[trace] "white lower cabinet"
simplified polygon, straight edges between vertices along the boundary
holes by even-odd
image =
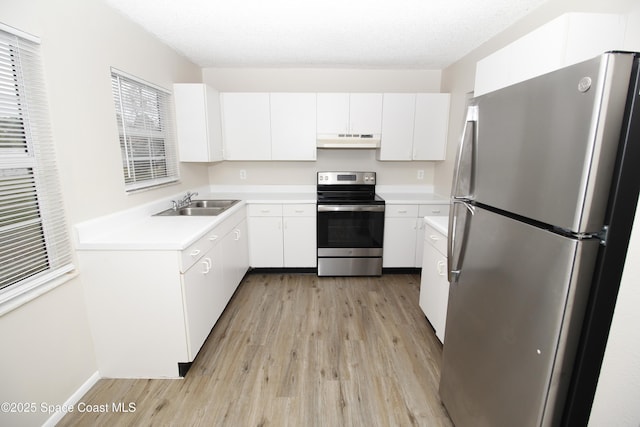
[[[317,261],[316,222],[316,204],[294,204],[292,205],[283,205],[283,235],[284,267],[316,267]]]
[[[222,275],[222,267],[220,245],[216,245],[203,255],[187,272],[182,275],[182,289],[186,328],[189,360],[193,360],[209,334],[213,326],[224,309],[225,305],[224,298],[220,295],[224,285]]]
[[[234,293],[237,286],[240,282],[249,268],[248,234],[247,221],[244,219],[232,229],[222,240],[222,262],[224,266],[223,273],[223,282],[225,285],[222,291],[221,297],[224,297],[228,301]]]
[[[385,225],[383,245],[383,267],[415,267],[416,239],[416,233],[418,221],[418,215],[419,209],[418,205],[387,205],[385,209]]]
[[[316,204],[250,204],[248,208],[250,240],[250,266],[257,268],[277,268],[281,267],[294,268],[292,267],[303,268],[315,267],[317,262],[316,249]]]
[[[282,216],[249,216],[250,240],[249,246],[250,250],[250,265],[255,268],[268,267],[283,267],[284,263],[284,246],[282,226]],[[261,207],[264,212],[271,207]],[[277,206],[277,210],[281,212],[281,207]]]
[[[234,213],[183,251],[157,250],[93,250],[77,251],[82,272],[88,311],[100,376],[110,378],[174,378],[180,375],[179,364],[192,362],[248,269],[248,252],[246,226],[246,212],[244,208]]]
[[[420,291],[419,304],[435,331],[437,337],[443,344],[445,339],[445,328],[449,288],[447,273],[446,242],[446,237],[428,224],[424,225],[424,237],[423,260]]]
[[[385,210],[385,226],[383,246],[383,268],[418,268],[422,266],[423,241],[423,216],[448,216],[449,206],[445,204],[419,204],[403,205],[387,204]]]

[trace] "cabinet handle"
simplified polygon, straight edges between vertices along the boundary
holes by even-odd
[[[196,257],[201,253],[201,251],[197,249],[193,251],[189,254],[191,255],[189,256]]]
[[[241,233],[239,229],[235,229],[234,231],[235,235],[235,239],[236,241],[240,240]]]
[[[435,241],[439,241],[441,239],[437,236],[435,235],[431,235],[429,236],[431,240]]]
[[[441,210],[439,209],[435,209],[437,210],[432,210],[432,213],[437,214],[441,213]]]
[[[445,276],[446,272],[446,264],[444,261],[440,260],[437,263],[437,270],[439,275],[441,276]]]
[[[402,214],[406,214],[407,212],[407,210],[398,210],[398,213]]]
[[[271,212],[270,209],[261,209],[260,212],[263,213],[269,213]]]
[[[205,258],[202,262],[205,268],[203,272],[202,270],[202,274],[205,275],[209,273],[211,269],[212,263],[210,259],[209,258]]]
[[[295,212],[296,213],[304,213],[304,210],[300,209],[296,209]]]
[[[210,241],[214,241],[218,239],[218,235],[213,235],[209,237],[209,239]]]

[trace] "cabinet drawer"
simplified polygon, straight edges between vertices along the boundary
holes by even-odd
[[[286,204],[282,206],[283,216],[288,216],[311,217],[316,217],[316,204]]]
[[[180,271],[184,273],[199,259],[210,249],[214,246],[221,237],[217,233],[217,228],[208,232],[198,240],[180,253],[181,264]]]
[[[449,212],[449,204],[430,204],[426,205],[420,205],[419,212],[419,217],[430,216],[448,216]]]
[[[282,205],[278,204],[249,204],[248,207],[248,216],[282,216]]]
[[[385,210],[385,217],[408,217],[417,218],[419,210],[417,205],[386,205]]]
[[[447,255],[447,238],[429,224],[425,222],[424,227],[425,232],[424,237],[425,243],[431,245],[443,255],[446,257]]]

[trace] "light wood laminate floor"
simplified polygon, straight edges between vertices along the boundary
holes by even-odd
[[[157,380],[102,379],[80,400],[86,404],[111,406],[113,402],[135,403],[135,413],[69,413],[61,420],[60,426],[156,425],[161,426],[452,426],[438,396],[439,370],[442,348],[419,307],[419,275],[386,275],[374,278],[330,278],[301,274],[254,274],[247,275],[207,340],[185,378],[176,380]]]

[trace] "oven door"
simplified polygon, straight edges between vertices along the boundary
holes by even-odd
[[[318,256],[382,256],[384,228],[384,205],[344,205],[318,204],[317,211],[317,234]]]

